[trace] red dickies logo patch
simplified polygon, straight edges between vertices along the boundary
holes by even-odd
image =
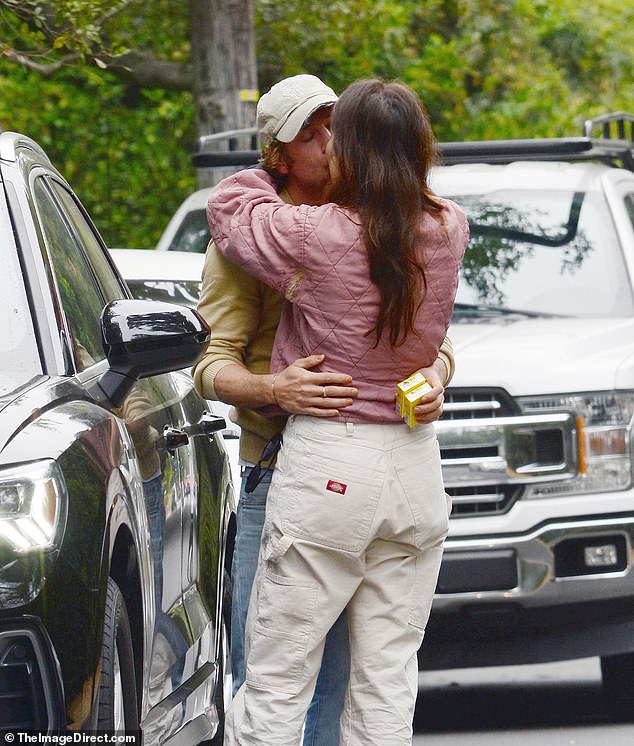
[[[346,484],[333,480],[329,480],[326,486],[326,490],[334,492],[341,495],[345,494],[347,488]]]

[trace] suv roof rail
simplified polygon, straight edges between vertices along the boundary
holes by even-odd
[[[615,112],[584,121],[582,137],[519,139],[438,143],[442,164],[479,163],[503,164],[519,160],[562,161],[598,160],[610,165],[619,165],[634,172],[634,115],[622,112]],[[193,165],[198,168],[222,168],[254,165],[259,161],[260,155],[255,127],[203,136],[199,139],[197,152],[192,155]],[[602,138],[593,138],[591,132],[601,126]],[[249,141],[248,149],[239,149],[239,144]],[[612,136],[615,128],[617,137]],[[626,131],[629,127],[629,139]]]

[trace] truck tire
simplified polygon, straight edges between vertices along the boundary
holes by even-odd
[[[119,733],[126,731],[137,731],[139,727],[133,646],[129,621],[124,598],[114,580],[110,577],[108,581],[104,619],[104,629],[101,660],[101,677],[98,698],[98,730]]]
[[[601,657],[601,668],[603,683],[603,689],[608,706],[614,718],[621,722],[634,722],[634,653]]]

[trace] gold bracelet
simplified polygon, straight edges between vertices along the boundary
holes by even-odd
[[[277,406],[280,406],[276,396],[275,389],[275,382],[278,374],[277,373],[273,375],[272,383],[271,385],[274,402]]]

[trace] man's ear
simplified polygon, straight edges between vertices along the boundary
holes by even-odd
[[[276,171],[280,174],[285,176],[288,175],[290,169],[286,159],[283,155],[282,157],[281,155],[279,163],[276,168]]]

